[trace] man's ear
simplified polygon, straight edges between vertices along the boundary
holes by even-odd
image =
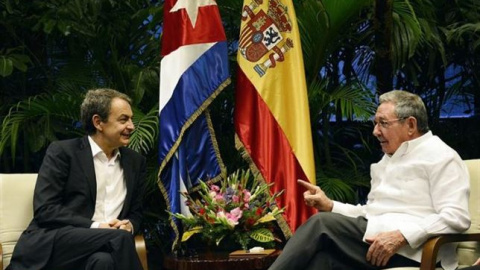
[[[408,127],[408,134],[411,135],[416,134],[418,130],[417,121],[417,119],[415,117],[411,116],[406,119]]]
[[[94,114],[92,117],[92,122],[95,127],[98,131],[102,131],[103,130],[102,121],[101,117],[97,114]]]

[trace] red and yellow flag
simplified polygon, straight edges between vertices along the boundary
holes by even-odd
[[[272,192],[286,191],[277,201],[280,207],[286,206],[285,219],[279,223],[287,237],[310,216],[317,211],[304,205],[303,198],[304,189],[297,184],[297,179],[302,179],[315,184],[315,173],[307,92],[299,32],[292,0],[244,0],[238,52],[237,58],[239,65],[236,91],[235,122],[237,148],[245,150],[245,155],[255,169],[259,171],[267,183],[275,182]]]

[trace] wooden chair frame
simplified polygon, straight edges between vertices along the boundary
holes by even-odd
[[[463,234],[447,234],[431,238],[425,244],[423,248],[421,263],[420,270],[435,270],[437,256],[439,250],[441,246],[448,243],[461,242],[469,242],[473,241],[476,242],[480,242],[480,233],[467,233]]]
[[[147,251],[145,241],[143,235],[136,235],[135,238],[135,243],[136,251],[140,260],[142,266],[144,270],[148,270]]]

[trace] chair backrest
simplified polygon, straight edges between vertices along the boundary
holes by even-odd
[[[33,216],[33,197],[34,189],[37,177],[37,174],[0,174],[0,241],[3,251],[3,264],[4,270],[8,265],[15,245],[22,232],[24,231],[30,222]]]
[[[472,160],[464,160],[468,168],[470,176],[470,194],[469,209],[471,217],[471,228],[466,232],[473,233],[480,233],[480,159],[476,159]],[[464,242],[459,244],[457,252],[460,265],[469,265],[475,261],[480,257],[480,243],[474,242]]]

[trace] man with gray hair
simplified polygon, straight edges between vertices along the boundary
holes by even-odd
[[[351,205],[331,200],[319,187],[301,180],[297,181],[308,190],[304,194],[305,203],[319,210],[319,213],[313,216],[300,227],[286,245],[282,253],[272,265],[269,270],[311,269],[322,270],[380,269],[420,265],[422,246],[427,239],[436,235],[450,233],[461,233],[470,227],[470,218],[468,210],[469,190],[469,175],[465,164],[457,153],[429,130],[426,110],[424,104],[419,96],[405,91],[395,90],[379,96],[380,104],[375,114],[373,134],[379,141],[384,155],[378,163],[371,165],[371,188],[365,205]],[[455,244],[448,244],[440,249],[438,264],[446,270],[454,270],[458,265],[455,255]]]
[[[27,229],[23,232],[14,250],[8,270],[50,270],[65,269],[138,270],[142,269],[135,247],[133,233],[139,231],[142,214],[142,205],[144,182],[146,171],[146,159],[135,151],[125,147],[129,142],[134,128],[130,97],[111,89],[97,89],[88,91],[81,107],[81,116],[87,136],[74,139],[53,142],[49,146],[39,171],[34,193],[34,217]]]

